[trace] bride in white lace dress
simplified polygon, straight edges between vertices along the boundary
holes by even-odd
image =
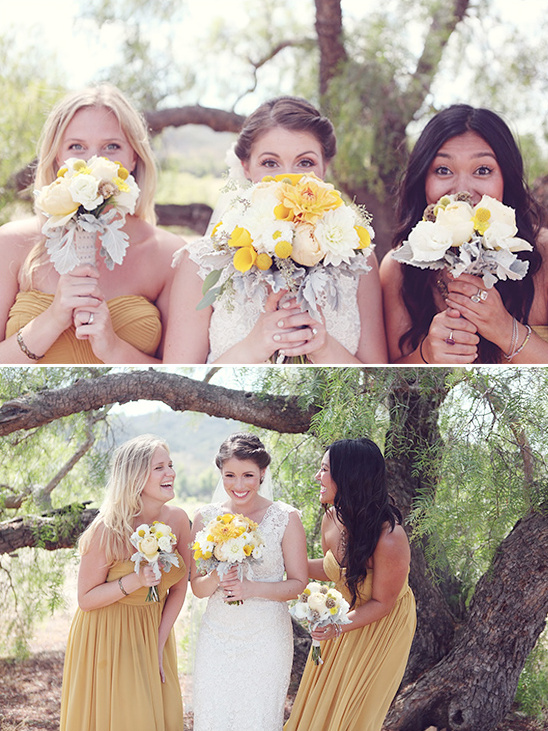
[[[306,538],[297,510],[284,503],[270,500],[261,494],[261,483],[270,460],[270,456],[257,436],[246,434],[234,434],[220,446],[216,462],[221,471],[226,500],[206,506],[197,513],[193,525],[193,537],[213,518],[226,512],[243,514],[257,523],[264,542],[263,558],[243,580],[239,581],[233,568],[221,582],[216,572],[206,577],[198,573],[194,561],[191,570],[191,585],[196,596],[209,598],[200,629],[197,645],[194,676],[194,731],[282,731],[283,715],[293,656],[292,626],[286,602],[297,597],[307,584]],[[227,602],[243,601],[238,605]]]
[[[211,247],[207,237],[187,246],[181,255],[171,292],[170,313],[164,351],[164,362],[189,363],[266,363],[277,351],[287,357],[306,356],[310,362],[323,364],[386,363],[387,357],[378,266],[374,253],[367,257],[368,270],[359,276],[350,276],[334,267],[330,273],[330,284],[338,299],[336,307],[325,298],[319,302],[322,315],[321,322],[301,310],[294,299],[288,300],[284,292],[270,293],[263,302],[249,297],[242,302],[227,289],[212,307],[195,310],[202,297],[203,281],[209,270],[204,255]],[[322,179],[336,151],[336,140],[332,123],[306,100],[294,97],[279,97],[263,104],[246,120],[235,147],[239,172],[255,184],[265,176],[286,173],[313,173]]]

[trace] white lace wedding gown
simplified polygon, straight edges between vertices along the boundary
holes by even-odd
[[[240,342],[250,333],[262,311],[261,303],[249,297],[244,303],[229,291],[225,291],[214,303],[209,330],[210,351],[207,362],[213,362],[233,346]],[[338,295],[338,301],[336,309],[325,299],[319,298],[318,302],[325,319],[327,331],[354,356],[358,348],[361,329],[360,315],[357,303],[358,277],[346,275],[334,268],[331,275]],[[204,256],[212,250],[210,240],[204,237],[186,246],[191,259],[200,266],[200,274],[204,279],[211,269],[205,262]]]
[[[218,588],[209,599],[202,621],[197,642],[194,676],[194,731],[281,731],[283,726],[283,714],[293,655],[293,641],[291,620],[286,603],[257,598],[248,599],[241,605],[225,604],[223,592]],[[296,509],[277,500],[269,506],[259,526],[260,533],[265,543],[263,560],[255,566],[249,578],[259,581],[281,581],[284,576],[284,565],[281,544],[290,513]],[[206,506],[201,512],[205,523],[224,512],[219,504]]]

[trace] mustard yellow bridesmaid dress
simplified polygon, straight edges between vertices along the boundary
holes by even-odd
[[[289,720],[283,731],[379,731],[403,676],[416,626],[416,613],[414,596],[406,581],[390,614],[371,624],[342,634],[339,638],[321,643],[323,664],[316,666],[309,656]],[[328,577],[349,601],[350,596],[344,580],[344,575],[332,552],[328,551],[324,559],[324,569]],[[370,570],[361,588],[362,604],[371,598],[373,574]]]
[[[183,705],[178,677],[175,639],[173,629],[164,648],[163,663],[166,682],[162,683],[160,678],[158,656],[158,629],[168,588],[180,580],[187,572],[182,559],[179,555],[179,567],[172,567],[169,573],[163,573],[158,587],[160,602],[146,602],[148,587],[143,587],[109,606],[85,612],[77,608],[69,635],[65,659],[62,693],[60,731],[183,731]],[[134,565],[130,560],[113,564],[106,581],[115,581],[133,571]]]
[[[114,330],[119,337],[146,354],[154,356],[161,340],[162,326],[159,311],[154,304],[141,295],[124,295],[112,299],[107,302]],[[99,364],[103,362],[95,356],[88,340],[80,340],[76,338],[74,325],[63,332],[39,361],[39,365],[54,364]],[[6,328],[6,339],[47,309],[53,301],[54,295],[33,290],[18,293],[15,302],[10,310]]]

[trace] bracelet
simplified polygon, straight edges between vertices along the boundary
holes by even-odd
[[[339,624],[335,624],[336,638],[340,637],[340,636],[342,633],[342,626]]]
[[[513,316],[512,327],[512,334],[510,348],[508,353],[503,352],[505,359],[510,360],[514,357],[517,344],[518,336],[519,336],[518,329],[518,323],[517,319]]]
[[[531,328],[528,324],[524,324],[527,330],[527,333],[521,345],[516,349],[512,351],[510,355],[505,355],[506,360],[510,361],[518,354],[522,351],[527,344],[531,336],[532,332]]]
[[[16,339],[19,346],[22,352],[29,358],[37,361],[42,359],[45,355],[37,355],[30,351],[23,339],[22,332],[23,328],[20,328],[17,333]]]
[[[118,584],[120,589],[125,596],[129,596],[129,594],[125,589],[122,582],[122,578],[121,576],[118,580]]]
[[[422,349],[424,341],[426,338],[422,339],[419,346],[419,352],[422,359],[425,364],[430,364],[424,357]]]

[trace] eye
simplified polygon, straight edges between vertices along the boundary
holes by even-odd
[[[112,151],[119,150],[121,149],[121,145],[113,142],[114,143],[109,143],[109,144],[105,146],[107,150]]]
[[[81,150],[83,149],[83,145],[79,143],[73,143],[69,145],[68,149],[71,150]]]
[[[486,176],[493,172],[493,168],[487,165],[480,165],[474,173],[480,176]]]
[[[442,176],[446,176],[451,174],[451,170],[446,166],[442,165],[438,166],[434,169],[434,174]]]
[[[298,164],[303,167],[308,168],[316,167],[318,165],[317,161],[307,158],[303,158],[305,159],[300,160]]]
[[[266,159],[265,159],[260,162],[260,166],[262,166],[268,168],[273,168],[277,166],[278,165],[277,161],[273,159],[268,158]]]

